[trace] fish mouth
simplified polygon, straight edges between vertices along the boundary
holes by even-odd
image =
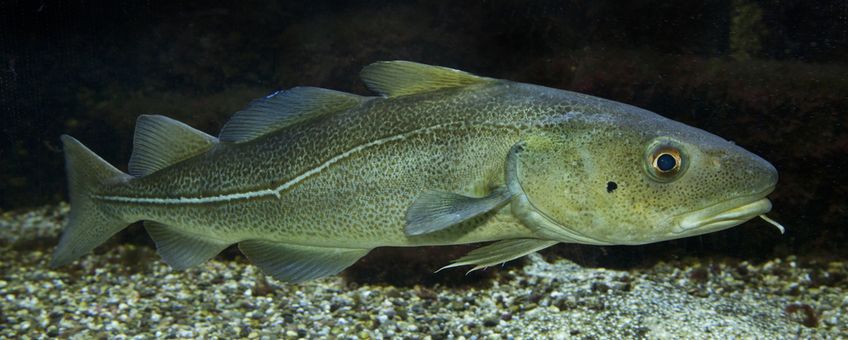
[[[743,223],[755,217],[763,215],[771,210],[772,204],[765,196],[773,190],[773,187],[760,193],[736,198],[721,202],[696,211],[680,215],[675,218],[678,222],[672,230],[672,234],[678,237],[704,234],[726,229]]]

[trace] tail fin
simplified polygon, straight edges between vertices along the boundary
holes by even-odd
[[[69,219],[51,262],[51,267],[57,267],[70,263],[91,250],[131,223],[109,213],[98,207],[92,196],[94,191],[106,184],[128,180],[130,176],[113,167],[74,138],[63,134],[61,138],[65,152],[66,170],[69,186],[71,209]]]

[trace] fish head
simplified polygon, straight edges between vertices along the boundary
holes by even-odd
[[[636,115],[618,115],[598,116],[581,121],[576,119],[552,128],[529,135],[511,151],[507,167],[507,183],[516,196],[511,209],[524,223],[541,234],[566,242],[593,244],[643,244],[709,233],[732,227],[770,211],[772,203],[765,197],[774,190],[778,177],[776,169],[764,159],[722,138],[702,130],[642,110]]]

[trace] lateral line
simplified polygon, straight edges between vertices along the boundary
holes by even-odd
[[[174,205],[185,204],[196,204],[215,203],[256,198],[268,196],[273,196],[279,199],[282,192],[344,159],[356,153],[375,146],[404,139],[413,136],[453,125],[463,125],[465,122],[450,122],[452,123],[439,124],[380,139],[367,143],[359,145],[338,155],[284,183],[272,189],[265,189],[203,197],[179,197],[173,198],[139,197],[103,195],[93,195],[94,198],[105,201],[125,203],[158,204]],[[497,127],[514,127],[515,124],[485,122],[479,125]],[[535,125],[531,123],[527,125]]]

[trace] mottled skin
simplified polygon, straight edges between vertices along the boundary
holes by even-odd
[[[293,184],[277,195],[199,204],[145,204],[116,202],[105,198],[98,201],[100,208],[127,221],[152,220],[192,233],[232,243],[255,238],[296,244],[370,249],[379,246],[447,245],[515,238],[534,238],[597,244],[640,244],[709,232],[730,226],[679,231],[679,217],[733,199],[733,205],[721,206],[723,211],[763,198],[774,188],[777,173],[768,162],[718,137],[631,106],[571,92],[494,79],[481,84],[398,97],[369,99],[362,106],[295,124],[246,143],[222,143],[210,151],[146,176],[95,190],[97,197],[150,197],[159,198],[206,197],[276,188],[285,183]],[[510,188],[521,188],[515,199],[529,201],[535,211],[556,223],[543,225],[516,217],[529,208],[513,203],[459,225],[429,234],[408,237],[404,232],[404,213],[417,196],[430,189],[481,197],[496,187],[506,185],[506,167],[515,166],[517,176]],[[669,182],[653,180],[644,154],[656,138],[668,138],[681,147],[688,163],[679,177]],[[608,182],[615,182],[618,188],[608,193]]]

